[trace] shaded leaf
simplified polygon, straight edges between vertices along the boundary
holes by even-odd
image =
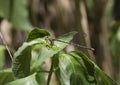
[[[9,83],[5,85],[39,85],[36,80],[36,73],[33,74],[27,77],[20,79],[17,80]]]
[[[22,45],[14,55],[13,62],[13,64],[12,69],[14,74],[16,78],[22,78],[28,76],[30,74],[30,70],[31,56],[31,46],[35,45],[36,44],[44,43],[44,40],[40,39],[39,40],[35,40],[28,43],[27,42]]]
[[[1,45],[0,48],[0,69],[2,69],[5,63],[5,52],[4,54],[5,50],[5,47]]]
[[[5,85],[5,84],[10,82],[14,80],[14,77],[11,69],[8,69],[0,71],[0,85]]]
[[[22,47],[18,49],[20,50],[16,52],[14,56],[13,65],[13,71],[16,78],[23,78],[29,75],[30,73],[30,67],[31,53],[31,47],[28,45],[30,44],[24,43]]]
[[[46,80],[45,76],[46,78],[45,72],[37,72],[36,79],[36,80],[39,84],[40,85],[46,85]],[[41,68],[41,70],[42,70],[42,69]]]
[[[38,38],[42,38],[46,36],[50,36],[49,32],[45,31],[47,30],[41,29],[36,28],[30,32],[27,39],[27,42],[31,41]]]

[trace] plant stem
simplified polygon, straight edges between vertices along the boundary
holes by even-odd
[[[50,70],[47,81],[47,85],[50,85],[50,82],[53,71],[53,63],[52,61]]]
[[[0,32],[0,38],[2,39],[3,43],[5,46],[9,54],[12,61],[13,61],[13,58],[9,48],[5,40],[4,39],[3,34],[2,36],[2,32]]]

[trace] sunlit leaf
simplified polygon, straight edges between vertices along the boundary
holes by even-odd
[[[59,64],[60,72],[59,76],[56,77],[60,80],[61,84],[62,85],[97,85],[97,84],[94,73],[95,73],[94,67],[93,63],[92,65],[89,61],[84,62],[84,60],[78,55],[73,52],[72,52],[68,54],[61,54],[59,57]]]
[[[24,43],[18,50],[14,55],[13,64],[13,69],[12,67],[15,77],[18,78],[23,78],[30,75],[30,65],[32,61],[33,63],[33,59],[31,62],[31,54],[32,52],[31,47],[37,44],[44,46],[46,46],[46,44],[47,44],[45,39],[42,37],[49,36],[49,33],[47,31],[39,29],[34,29],[34,30],[30,32],[28,39],[29,42]],[[37,61],[37,58],[36,59]]]
[[[106,74],[94,63],[90,60],[87,56],[80,52],[76,52],[76,51],[72,53],[74,57],[74,53],[75,54],[79,56],[83,59],[84,62],[88,72],[89,72],[90,75],[95,75],[95,79],[96,79],[98,85],[117,85],[117,83],[108,76],[106,75],[108,74]],[[95,67],[91,68],[92,66],[90,65],[95,65],[93,66]],[[94,68],[94,70],[92,69]],[[70,54],[71,56],[71,53]]]
[[[59,52],[67,46],[67,44],[62,42],[57,41],[53,41],[54,43],[54,45],[53,46],[49,48],[50,47],[45,47],[41,48],[40,53],[39,51],[39,55],[35,62],[31,67],[32,70],[36,70],[35,69],[37,70],[39,67],[46,59],[51,57]],[[58,38],[60,40],[66,42],[70,42],[73,38],[73,36],[77,33],[75,32],[72,32],[68,33]]]
[[[66,54],[60,54],[59,56],[59,60],[58,65],[59,69],[60,70],[56,71],[57,78],[61,84],[62,85],[118,85],[115,82],[102,71],[89,59],[82,53],[81,52],[73,51],[74,52],[70,52]]]
[[[39,84],[40,85],[46,85],[45,72],[42,71],[44,71],[44,67],[41,65],[42,66],[38,69],[41,71],[37,72],[36,79]],[[35,64],[35,62],[39,55],[38,52],[37,53],[34,49],[32,52],[32,56],[31,65],[32,66],[34,62]]]
[[[36,73],[33,74],[27,77],[20,79],[17,80],[9,83],[5,85],[39,85],[36,80]]]

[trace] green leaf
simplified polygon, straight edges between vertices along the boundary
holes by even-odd
[[[14,80],[14,77],[11,69],[8,69],[0,71],[0,85],[5,85],[5,84],[10,82]]]
[[[19,49],[14,55],[13,66],[13,71],[16,78],[23,78],[29,75],[30,73],[30,67],[31,53],[31,48],[29,44],[25,43],[24,43],[22,47],[20,48]]]
[[[56,71],[57,78],[59,81],[60,85],[117,85],[117,83],[109,77],[102,71],[89,59],[82,53],[77,51],[72,51],[74,52],[70,52],[66,54],[60,54],[58,58],[59,62],[58,61],[58,66],[55,67],[59,67],[59,70]]]
[[[36,76],[36,80],[39,84],[40,85],[46,85],[46,77],[45,72],[38,72]]]
[[[60,54],[59,59],[59,64],[58,64],[60,69],[59,74],[59,76],[57,76],[58,79],[61,83],[61,85],[97,85],[97,84],[94,73],[95,73],[95,71],[93,67],[94,67],[94,65],[89,63],[90,62],[84,62],[84,60],[78,55],[77,55],[73,52],[66,54]]]
[[[52,57],[59,52],[64,49],[67,45],[66,43],[61,42],[57,41],[53,41],[54,43],[54,45],[53,46],[49,48],[50,47],[45,47],[41,48],[39,55],[35,62],[35,63],[32,64],[31,68],[32,72],[34,70],[38,70],[41,64],[48,58]],[[73,38],[73,36],[78,32],[70,32],[58,38],[60,40],[66,42],[70,42]]]
[[[0,17],[3,17],[8,19],[10,14],[10,0],[0,0]]]
[[[5,50],[5,47],[1,45],[0,46],[0,69],[2,69],[4,65],[5,61],[5,52],[4,54]]]
[[[14,28],[19,29],[25,30],[29,31],[31,28],[28,17],[27,4],[27,0],[0,0],[0,17],[2,17],[8,19],[12,24]]]
[[[44,42],[44,40],[40,39],[38,40],[32,41],[28,43],[27,42],[22,45],[14,55],[13,62],[13,64],[12,69],[14,74],[16,78],[22,78],[28,76],[30,74],[30,70],[31,56],[31,46],[36,45],[34,44],[39,44]]]
[[[50,36],[49,32],[47,32],[47,31],[43,29],[36,28],[30,32],[27,39],[27,42],[31,41],[38,38],[42,38],[48,36]]]
[[[74,54],[80,56],[83,60],[87,69],[87,71],[88,71],[90,75],[95,75],[95,79],[96,79],[98,85],[117,85],[117,83],[108,76],[106,75],[108,74],[106,74],[93,62],[85,55],[81,52],[74,51],[72,54]],[[91,66],[92,64],[93,66],[94,67]],[[70,54],[71,56],[71,53]],[[92,67],[92,68],[91,69],[91,67]]]
[[[39,85],[36,80],[36,73],[33,74],[25,78],[19,79],[15,81],[11,82],[5,85]]]
[[[41,71],[37,72],[36,79],[39,84],[39,85],[46,85],[46,79],[45,79],[46,76],[45,76],[45,72],[43,72],[44,71],[44,67],[42,66],[39,68]],[[38,52],[35,51],[35,50],[32,51],[32,60],[31,60],[31,67],[33,65],[33,63],[35,63],[35,61],[38,58],[39,55],[38,55]],[[41,71],[42,71],[42,72]],[[42,77],[41,77],[42,76]]]
[[[31,29],[29,21],[27,6],[28,0],[13,0],[13,5],[12,12],[12,16],[10,16],[11,18],[11,20],[10,20],[15,28],[20,29],[26,30],[30,30]]]
[[[96,77],[98,84],[99,85],[119,85],[116,83],[117,82],[113,80],[106,74],[97,66],[95,66],[96,73]]]
[[[114,57],[114,59],[115,63],[119,63],[118,59],[119,61],[118,57],[119,58],[120,53],[119,52],[119,42],[120,42],[118,34],[119,36],[120,32],[119,29],[120,31],[120,22],[118,22],[114,24],[109,33],[109,43],[110,49]]]
[[[59,47],[61,49],[65,48],[67,44],[65,43],[64,42],[65,42],[69,43],[73,38],[76,33],[77,35],[77,32],[73,31],[74,32],[70,32],[63,35],[57,38],[57,40],[61,40],[60,41],[56,41],[54,42],[55,46]],[[63,42],[59,42],[62,41],[63,41]]]

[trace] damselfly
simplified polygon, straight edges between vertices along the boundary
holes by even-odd
[[[81,45],[75,43],[62,41],[62,40],[50,38],[46,38],[51,42],[52,46],[54,43],[54,41],[56,41],[64,43],[71,45],[72,45],[85,49],[93,51],[96,49],[89,47]]]

